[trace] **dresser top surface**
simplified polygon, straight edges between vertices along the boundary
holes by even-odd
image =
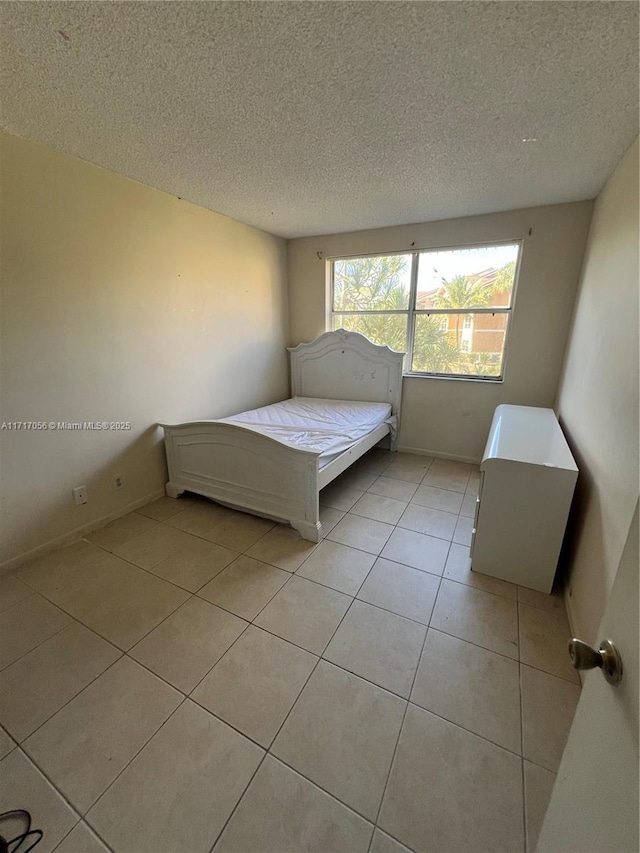
[[[503,404],[496,407],[482,462],[483,468],[494,459],[507,460],[564,469],[577,472],[577,467],[553,409]]]

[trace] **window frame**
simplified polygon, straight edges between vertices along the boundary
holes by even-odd
[[[403,376],[413,377],[500,383],[505,381],[508,350],[511,333],[512,319],[515,306],[524,242],[522,238],[459,245],[433,246],[419,248],[411,247],[410,251],[404,250],[337,255],[325,258],[328,268],[328,309],[326,313],[326,322],[327,330],[334,330],[334,319],[336,315],[402,315],[407,317],[406,352],[406,366],[403,370]],[[510,245],[517,246],[517,254],[509,307],[480,307],[472,309],[440,309],[436,308],[416,309],[419,255],[434,252],[489,248]],[[505,334],[500,375],[492,376],[477,374],[445,373],[412,370],[413,354],[416,320],[419,315],[461,315],[506,314]],[[364,258],[406,256],[410,258],[410,284],[408,309],[351,311],[347,310],[334,310],[335,282],[335,262]]]

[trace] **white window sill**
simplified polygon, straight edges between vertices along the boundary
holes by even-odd
[[[504,377],[489,377],[485,378],[458,376],[451,376],[436,374],[432,374],[413,372],[403,372],[403,378],[414,379],[420,379],[441,380],[459,382],[470,382],[484,384],[502,384],[504,381]]]

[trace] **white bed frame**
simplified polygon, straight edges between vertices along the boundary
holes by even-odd
[[[319,515],[319,491],[391,432],[389,425],[383,424],[319,470],[320,452],[292,448],[274,439],[235,424],[206,420],[179,424],[159,424],[164,428],[169,476],[165,494],[176,499],[184,490],[197,493],[229,506],[281,522],[288,522],[307,540],[318,542],[323,536]],[[313,342],[290,348],[292,396],[390,403],[399,428],[401,402],[403,354],[374,344],[358,333],[341,330],[325,333]],[[395,451],[397,439],[392,439],[389,446]]]

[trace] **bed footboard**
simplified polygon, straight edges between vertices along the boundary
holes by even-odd
[[[306,540],[318,542],[321,537],[318,497],[318,461],[320,453],[292,448],[261,434],[237,425],[210,421],[202,421],[175,425],[159,424],[164,428],[169,477],[165,490],[168,496],[175,497],[187,490],[231,506],[278,521],[290,523]]]

